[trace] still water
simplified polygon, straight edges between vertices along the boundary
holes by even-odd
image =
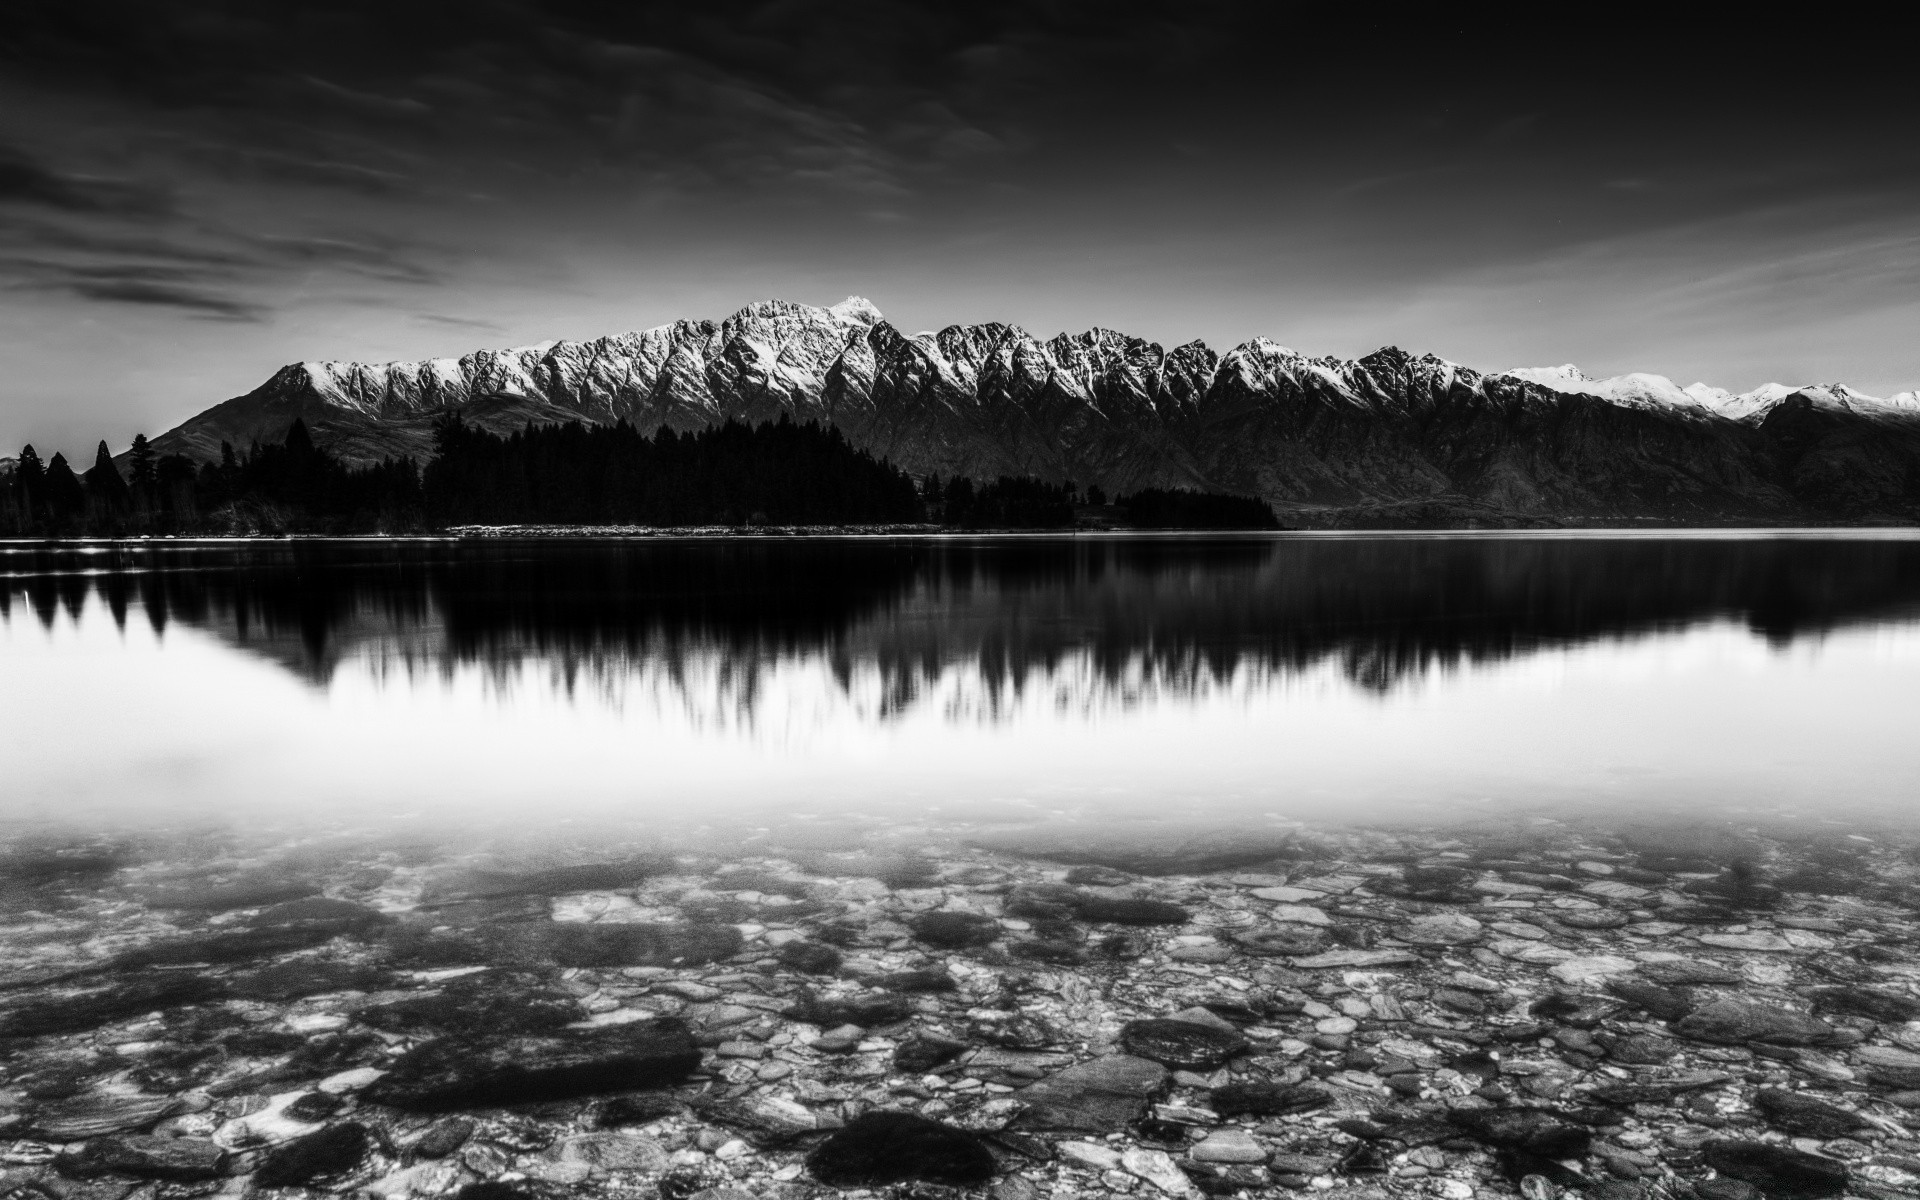
[[[210,822],[227,828],[652,829],[877,822],[1017,830],[1028,840],[1160,837],[1176,827],[1250,831],[1307,823],[1696,818],[1902,825],[1912,818],[1920,768],[1920,541],[1906,531],[1855,534],[1247,536],[416,542],[358,541],[0,547],[0,817],[9,826],[136,828]]]

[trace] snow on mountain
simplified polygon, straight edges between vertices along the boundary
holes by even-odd
[[[1106,328],[1044,338],[995,321],[905,335],[866,300],[852,296],[826,308],[775,300],[752,304],[721,320],[684,320],[635,332],[396,363],[299,362],[153,440],[157,451],[217,461],[223,448],[278,441],[296,418],[348,462],[433,456],[436,420],[451,410],[475,426],[506,434],[532,423],[627,421],[646,432],[788,418],[832,424],[856,446],[920,476],[1024,476],[1102,486],[1110,495],[1144,487],[1201,487],[1261,496],[1305,513],[1342,505],[1442,505],[1420,519],[1477,520],[1475,504],[1502,513],[1765,515],[1803,504],[1817,513],[1920,509],[1898,481],[1920,476],[1920,402],[1911,391],[1883,401],[1839,385],[1769,386],[1738,394],[1642,372],[1594,380],[1571,364],[1486,374],[1447,360],[1386,347],[1355,359],[1311,355],[1260,337],[1221,353],[1198,341],[1170,348]],[[1864,450],[1857,436],[1864,419],[1883,442]]]
[[[1821,384],[1796,387],[1771,382],[1748,392],[1736,394],[1700,381],[1681,389],[1666,376],[1648,373],[1630,373],[1602,379],[1590,378],[1571,363],[1555,367],[1520,368],[1502,372],[1505,376],[1546,386],[1563,393],[1591,395],[1630,406],[1668,406],[1692,410],[1704,410],[1729,419],[1740,420],[1762,415],[1790,395],[1803,394],[1817,405],[1832,406],[1867,415],[1889,411],[1920,412],[1914,392],[1903,392],[1889,398],[1877,398],[1841,384]]]

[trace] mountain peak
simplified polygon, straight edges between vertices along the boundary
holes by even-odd
[[[877,307],[864,297],[851,295],[830,307],[826,310],[844,322],[870,327],[881,323],[884,319],[883,315]]]

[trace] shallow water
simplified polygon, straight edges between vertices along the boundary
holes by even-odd
[[[1904,534],[1619,536],[820,539],[595,543],[297,542],[0,548],[0,1196],[144,1200],[286,1186],[399,1200],[557,1200],[562,1196],[810,1200],[841,1193],[1032,1200],[1041,1195],[1563,1197],[1627,1200],[1920,1195],[1920,837],[1911,800],[1920,772],[1920,541]]]

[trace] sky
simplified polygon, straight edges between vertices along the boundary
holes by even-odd
[[[1744,390],[1766,382],[1846,382],[1878,396],[1920,386],[1920,109],[1896,36],[1837,9],[1810,23],[1677,23],[1667,11],[1591,6],[1560,24],[1370,6],[1353,16],[1275,3],[1101,0],[701,0],[697,3],[362,0],[313,3],[14,0],[0,29],[0,442],[90,458],[93,442],[157,433],[303,359],[418,359],[713,317],[770,296],[819,304],[865,295],[905,332],[997,319],[1045,336],[1103,325],[1172,345],[1199,338],[1221,349],[1261,335],[1309,353],[1357,356],[1387,343],[1492,370],[1572,361],[1595,377],[1639,369]]]

